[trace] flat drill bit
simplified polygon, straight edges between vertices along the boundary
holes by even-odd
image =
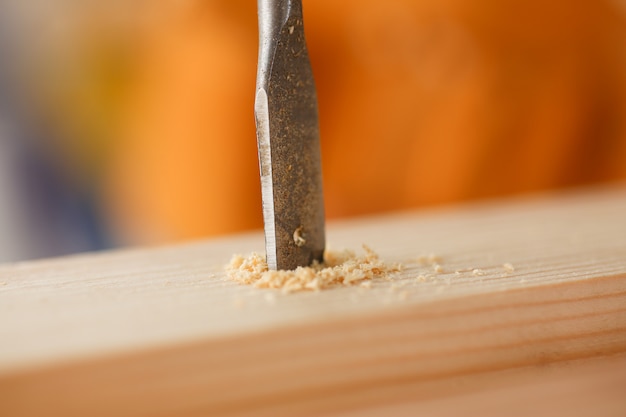
[[[324,211],[318,118],[316,91],[304,36],[302,8],[301,0],[258,0],[259,28],[259,54],[255,106],[255,112],[262,192],[264,225],[267,263],[270,269],[291,270],[299,266],[309,266],[314,260],[322,261],[325,246]]]

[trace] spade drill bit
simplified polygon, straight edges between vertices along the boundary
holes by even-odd
[[[317,103],[316,91],[304,36],[302,8],[301,0],[258,0],[259,30],[259,54],[255,106],[255,112],[261,179],[266,252],[267,262],[270,269],[290,270],[300,266],[309,266],[314,260],[322,261],[325,245],[324,212]]]

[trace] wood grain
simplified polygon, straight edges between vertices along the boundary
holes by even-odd
[[[41,415],[321,415],[367,413],[376,410],[431,410],[438,415],[452,415],[449,407],[436,407],[437,398],[456,398],[457,412],[494,388],[493,381],[513,399],[533,394],[533,382],[546,367],[567,368],[554,384],[567,379],[623,381],[626,347],[626,187],[616,187],[576,192],[348,221],[329,225],[329,241],[334,248],[357,248],[365,242],[390,262],[402,262],[407,269],[390,280],[374,281],[371,288],[351,287],[288,295],[239,285],[229,281],[222,270],[232,254],[262,250],[262,237],[259,233],[171,247],[127,250],[0,266],[0,415],[20,416]],[[601,400],[621,412],[624,404],[619,395],[599,388],[589,390],[588,405]],[[443,271],[438,273],[421,255],[436,254]],[[565,392],[576,391],[570,384],[560,385]],[[486,408],[485,413],[503,411],[499,407]]]

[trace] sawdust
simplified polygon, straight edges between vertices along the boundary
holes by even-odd
[[[431,254],[417,256],[417,260],[418,264],[423,265],[429,265],[433,266],[441,263],[442,262],[442,258],[434,253],[429,253]]]
[[[485,274],[485,272],[481,269],[473,269],[472,274],[475,276],[484,276]]]
[[[340,252],[326,251],[323,263],[315,263],[309,267],[299,267],[292,271],[270,271],[263,256],[255,253],[246,257],[235,254],[226,268],[229,278],[240,283],[251,285],[260,288],[280,289],[284,293],[291,293],[303,291],[317,291],[340,286],[350,286],[360,284],[367,288],[370,280],[382,278],[389,278],[391,274],[402,271],[402,264],[389,264],[379,258],[377,254],[367,246],[363,245],[365,254],[360,256],[348,249]]]

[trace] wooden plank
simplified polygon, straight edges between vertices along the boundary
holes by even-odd
[[[371,288],[346,287],[320,292],[289,294],[243,286],[228,280],[222,269],[234,252],[262,251],[262,235],[254,234],[170,247],[120,251],[0,266],[0,415],[257,415],[332,414],[403,403],[444,383],[450,396],[460,382],[503,371],[626,352],[626,188],[615,187],[546,197],[486,203],[419,213],[408,213],[330,224],[328,236],[332,246],[354,248],[365,242],[387,260],[403,263],[408,267],[391,281],[373,281]],[[417,262],[421,254],[436,253],[443,271]]]
[[[392,416],[397,417],[422,416],[499,416],[518,417],[589,416],[618,417],[626,416],[626,400],[623,395],[626,385],[626,355],[619,355],[514,369],[480,375],[471,375],[464,378],[446,379],[437,384],[429,383],[414,387],[414,391],[418,394],[407,400],[371,408],[337,413],[336,417],[349,417]]]

